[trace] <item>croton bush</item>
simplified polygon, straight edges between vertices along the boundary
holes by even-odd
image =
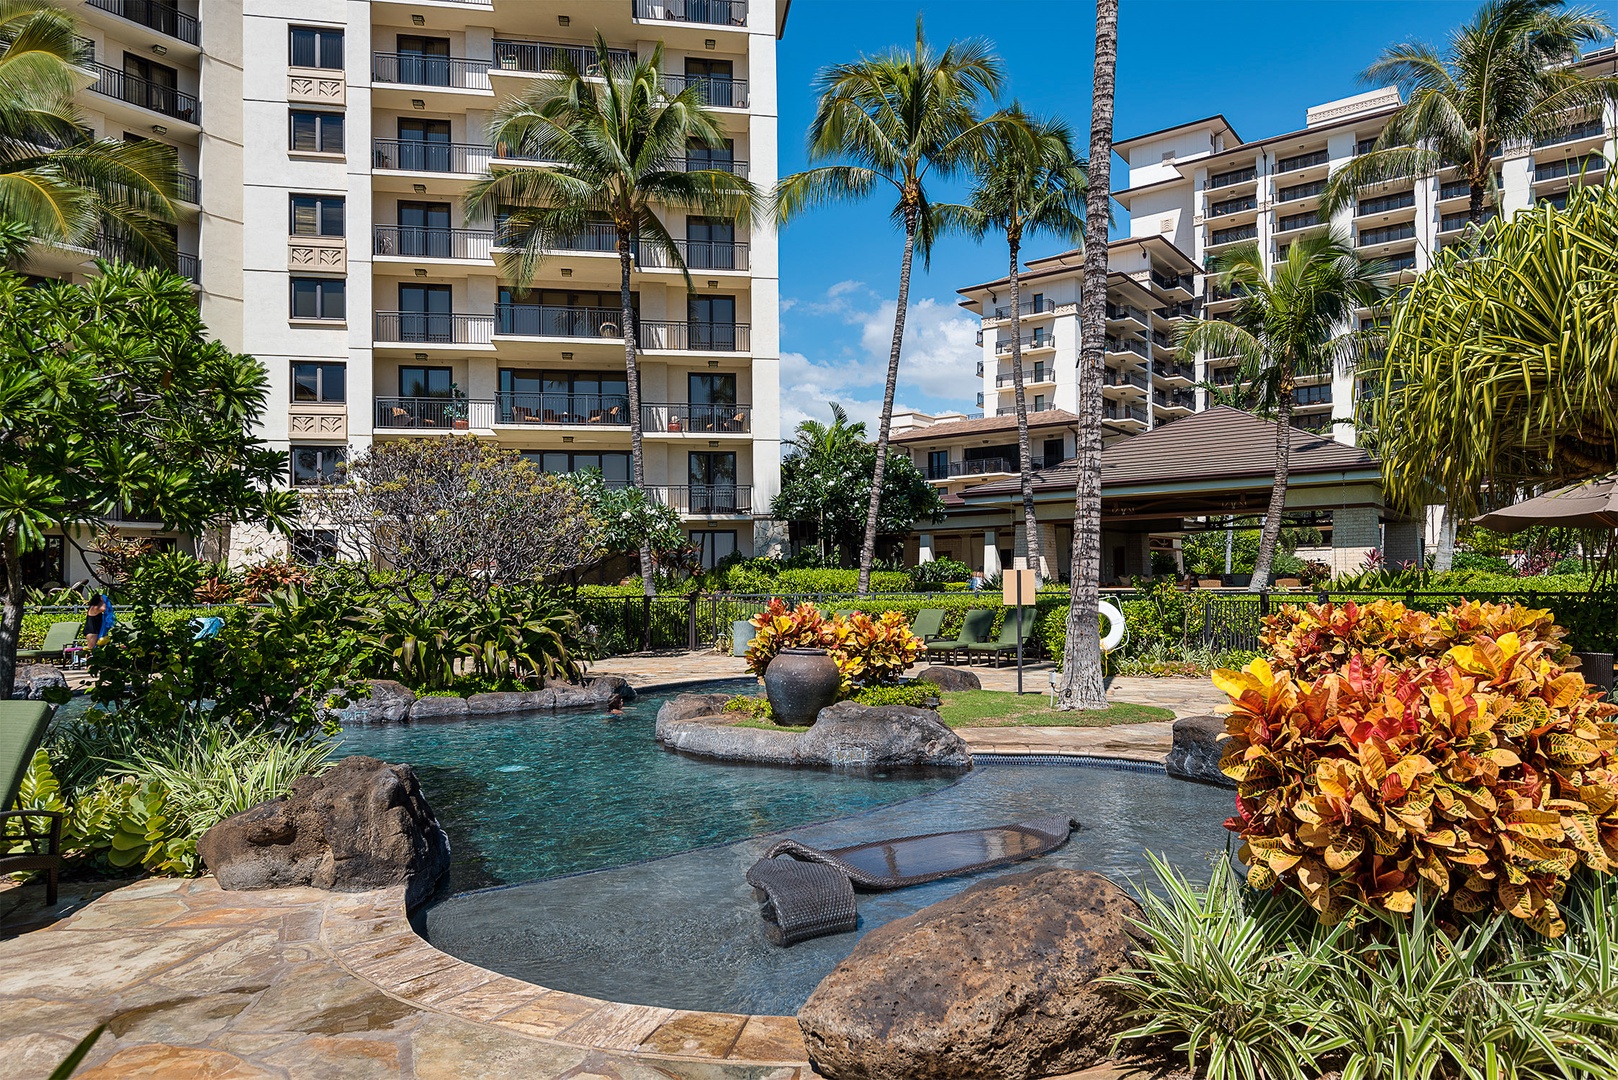
[[[845,696],[857,685],[873,685],[894,681],[926,651],[923,640],[911,632],[908,618],[902,612],[888,611],[875,618],[857,610],[846,617],[823,613],[812,602],[790,607],[777,597],[750,622],[757,631],[745,654],[749,672],[762,677],[771,659],[784,648],[820,648],[838,664]]]
[[[1237,812],[1225,825],[1239,834],[1253,887],[1296,886],[1324,922],[1336,922],[1360,903],[1387,912],[1410,912],[1420,891],[1457,914],[1502,910],[1552,938],[1566,929],[1557,904],[1577,867],[1608,874],[1618,865],[1618,706],[1607,704],[1568,663],[1570,650],[1547,611],[1467,601],[1433,616],[1393,602],[1288,607],[1266,620],[1264,641],[1271,656],[1213,676],[1232,701],[1221,769],[1238,782]]]

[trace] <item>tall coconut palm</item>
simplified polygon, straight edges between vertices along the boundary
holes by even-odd
[[[1033,494],[1033,476],[1022,358],[1020,297],[1020,251],[1025,238],[1047,233],[1072,242],[1082,242],[1087,191],[1085,164],[1074,151],[1070,130],[1061,121],[1030,118],[1014,103],[993,135],[989,153],[980,164],[971,198],[974,231],[981,237],[991,228],[1003,231],[1008,246],[1011,353],[1027,558],[1029,565],[1037,571],[1042,561]]]
[[[1267,588],[1282,525],[1289,474],[1292,405],[1298,377],[1326,374],[1362,361],[1380,331],[1362,331],[1352,324],[1356,308],[1379,306],[1389,295],[1389,287],[1377,277],[1388,269],[1382,263],[1361,261],[1348,238],[1330,231],[1295,241],[1268,277],[1257,245],[1245,245],[1216,258],[1213,268],[1221,289],[1238,289],[1243,297],[1227,319],[1196,319],[1182,326],[1177,337],[1182,348],[1238,358],[1238,379],[1251,385],[1263,410],[1272,412],[1277,423],[1275,473],[1250,588],[1255,592]]]
[[[1390,119],[1372,148],[1333,175],[1324,194],[1324,215],[1352,204],[1360,187],[1384,181],[1407,180],[1454,168],[1467,183],[1470,193],[1468,215],[1472,225],[1483,223],[1486,203],[1498,206],[1498,182],[1494,160],[1506,146],[1524,143],[1567,128],[1588,112],[1618,99],[1618,78],[1586,76],[1568,65],[1579,58],[1581,46],[1611,39],[1613,30],[1595,9],[1567,9],[1562,0],[1487,0],[1468,23],[1454,30],[1444,50],[1413,41],[1391,46],[1361,74],[1367,84],[1398,86],[1405,102]]]
[[[0,0],[0,219],[20,223],[32,237],[48,242],[116,250],[120,256],[143,262],[171,263],[178,177],[175,148],[155,141],[125,141],[97,138],[79,119],[72,98],[84,75],[73,17],[48,0]]]
[[[1057,689],[1057,708],[1094,710],[1106,707],[1099,633],[1101,546],[1100,464],[1102,445],[1102,400],[1101,377],[1104,355],[1110,212],[1110,180],[1118,39],[1118,0],[1097,0],[1084,266],[1080,307],[1081,346],[1078,370],[1077,469],[1071,564],[1070,599],[1062,677]]]
[[[810,208],[829,203],[865,199],[881,182],[891,186],[897,197],[891,215],[905,233],[896,310],[877,444],[875,469],[860,560],[859,593],[868,594],[914,256],[919,253],[927,266],[933,243],[942,231],[962,224],[965,208],[931,201],[925,185],[930,178],[946,178],[970,169],[986,153],[988,132],[998,119],[981,117],[980,108],[1000,90],[1003,65],[982,39],[951,43],[940,52],[927,44],[918,18],[914,51],[897,50],[824,69],[816,79],[820,97],[809,134],[810,162],[840,160],[847,163],[818,166],[782,179],[774,194],[778,218],[785,223]]]
[[[531,285],[545,259],[566,248],[594,222],[609,221],[616,231],[631,447],[631,476],[635,488],[645,489],[638,354],[639,332],[630,283],[637,256],[655,255],[660,264],[679,269],[691,289],[691,277],[680,247],[670,234],[660,213],[688,213],[732,219],[751,214],[758,202],[754,185],[729,169],[690,168],[688,153],[693,145],[722,150],[727,144],[719,119],[707,106],[707,87],[690,80],[678,94],[666,90],[662,76],[663,44],[636,59],[612,53],[599,32],[594,43],[597,59],[586,75],[568,58],[561,73],[540,79],[522,94],[498,108],[489,128],[494,143],[515,157],[547,164],[497,168],[475,183],[468,198],[468,216],[493,212],[504,217],[499,243],[509,249],[501,270],[521,287]],[[656,595],[650,545],[642,544],[640,559],[645,596]]]

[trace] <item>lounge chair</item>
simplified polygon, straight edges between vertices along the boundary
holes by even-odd
[[[1020,636],[1026,657],[1036,623],[1032,613],[1024,613],[1021,631],[1019,635],[1016,615],[1008,612],[1000,634],[996,641],[966,646],[965,650],[968,660],[977,655],[993,656],[996,668],[1000,666],[1002,658],[1016,655]]]
[[[18,663],[42,661],[60,662],[63,658],[64,650],[77,642],[83,621],[55,622],[49,628],[41,647],[37,649],[18,649],[15,657]]]
[[[778,946],[828,934],[853,931],[858,923],[852,890],[886,891],[1015,863],[1042,855],[1064,844],[1078,822],[1064,813],[1003,826],[920,835],[823,850],[787,838],[776,843],[747,872],[746,877],[762,907],[767,937]]]
[[[32,701],[0,701],[0,782],[4,782],[4,799],[0,807],[10,807],[16,798],[24,776],[42,739],[53,711],[48,703]],[[63,814],[55,810],[0,810],[0,828],[7,821],[15,820],[21,823],[21,837],[32,850],[21,854],[0,854],[0,874],[26,870],[45,870],[47,875],[46,905],[55,905],[57,899],[61,861],[61,835]]]
[[[920,609],[917,614],[911,626],[911,632],[927,643],[942,638],[942,627],[946,614],[945,609]]]
[[[971,645],[984,643],[994,621],[995,611],[989,608],[970,609],[964,617],[961,630],[955,639],[933,641],[926,644],[929,662],[937,655],[942,655],[946,662],[953,662],[954,653]]]

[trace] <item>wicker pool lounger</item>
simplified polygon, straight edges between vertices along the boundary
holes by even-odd
[[[1015,863],[1047,853],[1062,845],[1078,822],[1064,813],[993,828],[935,833],[822,850],[786,838],[776,843],[748,871],[745,878],[761,902],[767,937],[783,946],[822,935],[852,931],[858,922],[852,890],[885,891]]]

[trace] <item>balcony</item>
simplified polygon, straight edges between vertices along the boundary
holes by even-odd
[[[606,339],[622,340],[621,327],[622,313],[617,308],[556,306],[548,305],[507,303],[496,305],[491,321],[494,333],[501,336]]]
[[[1412,251],[1403,254],[1390,257],[1382,260],[1385,266],[1384,273],[1395,273],[1416,268],[1416,253]]]
[[[1147,316],[1145,311],[1133,306],[1108,303],[1106,309],[1106,317],[1108,321],[1116,322],[1123,321],[1134,321],[1144,327],[1147,323]]]
[[[1538,149],[1554,145],[1602,136],[1605,132],[1603,122],[1599,116],[1585,120],[1560,131],[1541,136],[1534,141],[1534,148]]]
[[[1020,338],[1021,349],[1026,350],[1055,349],[1054,336],[1047,334],[1036,334]],[[1008,355],[1012,353],[1014,339],[1008,338],[995,340],[995,354],[1000,355]]]
[[[642,350],[720,352],[746,352],[750,347],[750,325],[741,323],[719,323],[684,321],[641,321],[638,325],[638,344]]]
[[[1018,306],[1018,317],[1024,317],[1039,314],[1054,313],[1056,305],[1052,299],[1042,299],[1035,301],[1022,302]],[[1009,304],[995,307],[990,318],[997,320],[1005,320],[1011,318],[1011,310]]]
[[[152,0],[88,0],[88,6],[107,12],[193,46],[200,45],[200,22],[194,17],[176,10],[173,6]]]
[[[1025,411],[1030,415],[1056,410],[1056,406],[1048,402],[1037,401],[1030,403],[1025,403]],[[995,416],[1004,416],[1015,415],[1017,409],[1014,405],[1001,407],[996,410]],[[968,419],[974,418],[968,415]]]
[[[665,91],[673,95],[678,95],[692,88],[696,88],[698,101],[711,108],[744,109],[748,107],[747,81],[743,80],[709,76],[689,76],[677,74],[663,74],[661,78]]]
[[[200,180],[196,174],[180,171],[176,177],[176,188],[178,197],[181,201],[193,204],[200,204]]]
[[[1328,383],[1319,385],[1295,387],[1293,394],[1294,405],[1298,407],[1309,407],[1329,404],[1333,401],[1332,392],[1332,386]]]
[[[1439,190],[1438,201],[1445,201],[1460,198],[1470,198],[1470,183],[1465,179],[1454,179],[1442,183]],[[1498,174],[1495,179],[1497,189],[1503,182],[1503,177]]]
[[[748,7],[747,0],[634,0],[634,19],[643,20],[705,24],[740,27],[746,25]]]
[[[751,513],[751,485],[729,484],[713,484],[709,485],[649,486],[643,489],[651,501],[689,515],[707,516],[746,515]]]
[[[195,255],[181,252],[176,254],[176,272],[194,284],[200,285],[201,277],[200,258]]]
[[[1471,222],[1469,212],[1464,211],[1456,213],[1441,215],[1438,232],[1443,233],[1461,230]],[[1484,209],[1480,224],[1484,224],[1499,217],[1498,211],[1492,208]]]
[[[486,170],[493,155],[493,148],[488,145],[391,139],[373,139],[373,165],[375,169],[467,175],[471,176],[480,175]]]
[[[1125,372],[1110,368],[1103,368],[1103,386],[1132,387],[1148,392],[1151,388],[1150,380],[1144,372],[1134,371]]]
[[[1210,175],[1207,182],[1207,189],[1214,189],[1226,187],[1241,183],[1254,181],[1256,177],[1256,167],[1247,167],[1216,174]]]
[[[1139,404],[1126,404],[1108,401],[1104,403],[1103,419],[1131,429],[1137,425],[1144,427],[1149,423],[1149,414],[1146,406]]]
[[[492,62],[486,60],[424,55],[413,53],[379,53],[373,56],[373,81],[377,83],[485,91],[492,89],[488,74]]]
[[[495,317],[485,313],[433,313],[394,311],[378,311],[375,315],[375,338],[376,342],[457,345],[487,345],[492,343]]]
[[[1020,473],[1020,463],[1016,458],[993,457],[981,459],[952,461],[947,463],[947,470],[929,464],[927,472],[927,480],[940,481],[966,476],[982,476]],[[1047,462],[1034,456],[1030,461],[1030,468],[1035,469],[1053,467],[1061,462]]]
[[[641,411],[643,431],[707,435],[720,434],[748,434],[751,429],[751,406],[738,404],[643,403]]]
[[[1210,246],[1237,242],[1256,238],[1258,234],[1257,224],[1251,224],[1212,231],[1210,237]]]
[[[88,88],[93,92],[191,124],[200,124],[200,104],[195,97],[168,86],[126,74],[119,70],[100,63],[88,63],[88,67],[97,74],[96,81]]]
[[[1357,242],[1359,246],[1364,247],[1396,242],[1414,238],[1416,234],[1415,223],[1402,223],[1381,228],[1359,231]]]
[[[542,425],[619,427],[628,428],[630,421],[628,398],[622,394],[513,393],[497,393],[495,400],[495,423],[506,425]]]
[[[413,430],[431,433],[468,429],[489,430],[494,426],[495,404],[492,400],[473,400],[439,397],[378,397],[374,399],[374,426],[380,430]]]
[[[1328,163],[1330,159],[1329,151],[1323,149],[1283,159],[1278,160],[1276,166],[1276,174],[1283,174],[1297,171]]]
[[[1034,365],[1031,371],[1025,372],[1023,380],[1025,385],[1055,382],[1054,373],[1046,369],[1043,363]],[[1015,386],[1014,372],[996,375],[995,386],[1000,387],[1006,387]]]
[[[1201,313],[1203,302],[1200,297],[1191,300],[1178,303],[1170,306],[1162,313],[1166,319],[1174,320],[1198,317]]]
[[[535,73],[561,73],[571,68],[587,75],[602,75],[595,49],[591,47],[556,43],[502,39],[494,39],[493,44],[493,60],[491,68],[501,71]],[[635,62],[636,54],[631,50],[609,49],[609,62],[614,64]]]
[[[1405,191],[1375,198],[1357,200],[1355,216],[1366,216],[1413,207],[1415,203],[1415,195],[1413,191]]]
[[[1193,290],[1194,281],[1192,275],[1170,273],[1153,269],[1150,273],[1150,280],[1159,287],[1166,290],[1180,290],[1190,294]]]
[[[1194,382],[1196,378],[1194,367],[1188,364],[1162,361],[1154,361],[1152,371],[1153,377],[1166,381],[1175,381]]]
[[[1183,390],[1172,391],[1160,390],[1154,390],[1151,395],[1151,400],[1155,406],[1166,409],[1191,411],[1195,406],[1194,392]]]
[[[1256,209],[1257,205],[1256,195],[1249,195],[1210,204],[1208,217],[1219,217],[1250,210]]]
[[[1237,385],[1239,381],[1238,369],[1233,367],[1211,369],[1208,382],[1217,387],[1229,387]]]
[[[672,160],[667,167],[671,170],[679,169],[686,172],[712,170],[732,173],[737,176],[746,177],[748,173],[748,161],[717,155],[690,157]]]
[[[1296,201],[1317,196],[1323,192],[1326,186],[1326,180],[1321,180],[1279,189],[1277,193],[1277,202],[1283,203]]]
[[[1130,353],[1145,359],[1148,355],[1145,343],[1137,339],[1126,339],[1106,338],[1105,343],[1105,351],[1111,353]]]
[[[750,245],[744,242],[674,239],[674,245],[687,269],[697,270],[747,271],[750,265]],[[642,242],[636,249],[636,263],[643,269],[678,269],[678,265],[663,248]],[[616,234],[614,230],[613,247],[616,248]]]
[[[395,257],[434,260],[458,260],[485,261],[490,260],[495,237],[494,231],[420,227],[380,224],[374,226],[374,255],[382,257]]]
[[[1535,165],[1533,178],[1535,183],[1566,177],[1574,177],[1584,174],[1593,174],[1605,171],[1607,163],[1603,155],[1597,151],[1583,158],[1576,158],[1553,161]]]

